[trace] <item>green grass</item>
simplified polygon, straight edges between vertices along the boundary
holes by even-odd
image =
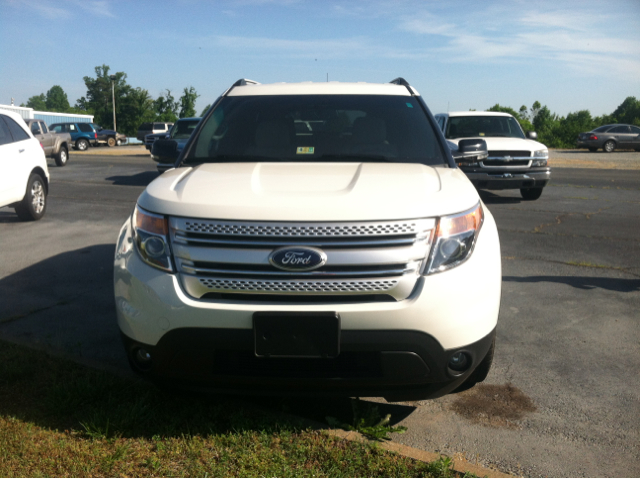
[[[371,445],[342,440],[297,424],[242,398],[189,393],[170,393],[159,390],[146,382],[123,378],[19,346],[0,342],[0,477],[177,476],[257,477],[262,476],[296,477],[301,476],[328,477],[456,477],[447,458],[428,464],[402,457]]]

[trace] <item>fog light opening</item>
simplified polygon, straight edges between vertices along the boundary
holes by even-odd
[[[471,357],[468,353],[462,352],[457,352],[451,356],[448,363],[448,367],[453,374],[460,374],[468,370],[472,363]]]
[[[152,358],[150,353],[146,349],[142,348],[137,348],[133,351],[132,358],[134,363],[139,370],[143,371],[147,371],[151,369],[152,363]]]

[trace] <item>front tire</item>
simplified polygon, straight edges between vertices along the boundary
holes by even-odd
[[[80,151],[85,151],[88,149],[89,145],[88,141],[85,139],[78,139],[76,143],[76,148]]]
[[[16,213],[21,220],[28,221],[35,221],[41,219],[45,214],[47,203],[46,196],[47,194],[45,180],[37,173],[32,173],[27,184],[27,188],[23,199],[15,208]]]
[[[59,152],[54,157],[56,164],[58,167],[62,167],[66,165],[68,160],[68,151],[66,147],[62,146]]]
[[[541,195],[543,191],[543,190],[542,186],[538,188],[522,188],[520,189],[521,195],[524,200],[530,201],[537,200]]]
[[[614,141],[610,140],[606,142],[605,142],[603,146],[604,153],[605,152],[610,153],[614,151],[616,147],[616,143]]]
[[[109,137],[107,140],[107,144],[109,147],[113,147],[116,146],[116,141],[114,137]]]

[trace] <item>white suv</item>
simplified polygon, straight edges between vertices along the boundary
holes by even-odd
[[[25,220],[39,220],[44,216],[46,209],[46,198],[48,190],[49,176],[45,155],[42,145],[35,139],[22,118],[13,112],[0,110],[0,207],[7,206],[14,207],[19,218]]]
[[[524,133],[516,119],[508,113],[467,111],[437,114],[435,119],[454,150],[460,141],[474,138],[485,140],[488,150],[488,157],[477,161],[459,165],[475,186],[480,189],[496,190],[509,189],[519,189],[524,200],[536,200],[541,196],[543,189],[549,182],[551,170],[548,164],[548,150],[546,146],[536,141],[538,135],[534,132]]]
[[[140,196],[131,217],[124,223],[116,246],[114,279],[117,318],[132,369],[157,381],[229,391],[377,396],[393,400],[433,398],[482,382],[491,367],[501,291],[501,257],[496,223],[459,167],[422,98],[404,79],[385,84],[341,83],[260,84],[240,79],[218,99],[201,121],[172,169],[153,181]],[[461,163],[487,157],[484,141],[461,142],[455,153]]]

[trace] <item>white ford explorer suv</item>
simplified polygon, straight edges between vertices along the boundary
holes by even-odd
[[[480,189],[496,190],[509,189],[519,189],[524,200],[537,200],[550,179],[550,168],[548,164],[548,150],[546,146],[536,141],[538,135],[534,132],[529,132],[525,135],[516,119],[508,113],[467,111],[437,114],[436,119],[446,138],[455,147],[460,140],[473,138],[482,139],[487,143],[488,157],[478,161],[465,164],[460,166],[475,186]]]
[[[20,116],[13,112],[5,110],[0,110],[0,207],[9,206],[14,208],[19,218],[23,220],[39,220],[44,216],[46,209],[46,198],[48,190],[49,176],[44,150],[39,141],[34,138],[30,130]]]
[[[190,138],[174,167],[152,182],[140,196],[131,217],[124,223],[116,246],[114,282],[118,322],[130,364],[135,371],[161,383],[234,392],[324,394],[350,396],[382,396],[391,401],[432,398],[472,386],[486,377],[492,362],[501,291],[501,262],[499,240],[494,219],[457,163],[486,157],[486,145],[478,139],[460,143],[455,159],[421,96],[404,79],[385,84],[339,83],[260,84],[240,79],[214,103]]]

